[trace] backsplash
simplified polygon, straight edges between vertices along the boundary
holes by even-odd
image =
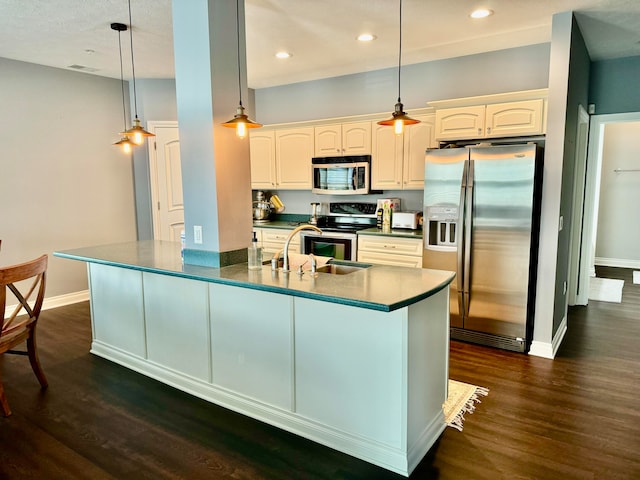
[[[376,203],[378,198],[401,198],[401,211],[408,211],[413,210],[422,211],[423,205],[423,190],[395,190],[385,191],[379,194],[357,195],[322,195],[314,194],[309,191],[295,190],[273,190],[269,191],[265,191],[267,200],[274,194],[277,194],[285,206],[285,214],[297,214],[308,215],[311,211],[310,202],[321,202],[321,209],[320,214],[325,215],[328,211],[328,204],[338,202],[365,202]],[[253,199],[255,200],[257,190],[253,190]]]

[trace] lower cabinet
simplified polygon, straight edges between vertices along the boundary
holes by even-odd
[[[263,260],[268,260],[275,254],[281,250],[283,250],[286,240],[291,232],[291,230],[287,229],[265,228],[255,227],[252,229],[256,232],[258,240],[262,247],[263,255]],[[291,240],[289,250],[292,253],[300,253],[300,235],[296,234]]]
[[[385,236],[358,235],[358,253],[357,258],[359,262],[371,263],[418,268],[422,268],[422,239],[418,238],[412,238]]]

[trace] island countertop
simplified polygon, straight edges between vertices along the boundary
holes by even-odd
[[[455,276],[454,272],[437,270],[375,265],[344,275],[321,273],[313,276],[307,271],[301,277],[294,272],[287,274],[272,271],[270,265],[263,266],[261,270],[248,270],[246,263],[217,268],[183,264],[180,253],[180,244],[175,242],[157,241],[150,240],[88,247],[54,252],[57,257],[197,280],[277,293],[381,311],[389,312],[413,304],[438,292],[449,285]]]

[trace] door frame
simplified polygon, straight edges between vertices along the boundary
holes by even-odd
[[[568,274],[567,305],[586,305],[588,293],[588,283],[584,283],[580,277],[582,232],[585,216],[585,195],[587,176],[590,118],[586,109],[579,103],[577,118],[574,181],[574,188],[573,205],[571,217],[570,244],[570,253]]]
[[[583,285],[589,285],[589,278],[595,276],[595,246],[597,235],[598,211],[600,192],[600,184],[605,126],[610,123],[633,122],[640,121],[640,112],[630,112],[617,114],[591,115],[586,182],[585,187],[585,203],[580,256],[579,282]],[[583,304],[587,304],[588,294],[588,288],[584,288],[580,293],[586,297]]]
[[[160,236],[158,231],[159,225],[159,211],[157,206],[159,201],[158,194],[159,196],[157,158],[157,151],[155,138],[153,141],[148,142],[149,173],[150,179],[151,206],[152,214],[153,234],[156,241]],[[178,128],[178,121],[147,121],[147,127],[150,133],[155,133],[157,128]]]

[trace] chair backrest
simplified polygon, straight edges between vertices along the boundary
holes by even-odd
[[[28,327],[38,319],[44,298],[46,282],[46,273],[48,258],[46,254],[34,260],[20,264],[0,268],[0,337],[22,328]],[[11,313],[6,312],[7,304],[12,305],[7,300],[7,291],[11,292],[18,303]],[[15,285],[26,280],[31,280],[31,284],[28,289],[21,286],[22,291]],[[35,292],[35,299],[30,306],[29,302]],[[20,316],[23,309],[26,317]],[[15,320],[20,315],[19,321]]]

